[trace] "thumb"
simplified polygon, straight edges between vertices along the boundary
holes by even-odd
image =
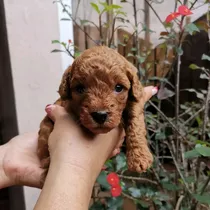
[[[68,115],[68,114],[64,108],[65,107],[62,107],[58,105],[55,104],[51,105],[52,104],[48,105],[45,107],[45,111],[46,111],[49,118],[54,122],[59,118],[63,117],[64,116]]]

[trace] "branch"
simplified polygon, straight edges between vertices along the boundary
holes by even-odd
[[[209,105],[210,97],[210,78],[208,84],[208,89],[206,98],[204,108],[205,106],[204,111],[203,121],[202,134],[202,140],[205,141],[206,139],[206,126],[208,122]]]
[[[111,47],[111,43],[112,43],[114,37],[115,29],[116,17],[114,17],[112,25],[112,29],[111,36],[109,41],[108,46]]]
[[[182,126],[184,126],[193,119],[201,112],[203,111],[205,107],[204,106],[200,109],[193,115],[182,124]]]
[[[160,114],[163,118],[164,119],[168,122],[171,126],[180,136],[187,144],[187,140],[180,132],[176,127],[161,110],[150,100],[149,101],[150,105],[152,105]]]
[[[72,16],[68,10],[66,8],[62,1],[62,0],[57,1],[60,3],[63,8],[63,11],[67,13],[66,14],[70,17],[73,22],[86,36],[93,42],[97,45],[100,45],[92,38],[91,38],[89,34],[83,30],[83,29],[76,21]]]
[[[142,182],[146,182],[150,183],[154,185],[158,185],[159,184],[155,181],[153,181],[143,177],[136,177],[128,176],[120,175],[118,174],[119,177],[123,179],[132,180],[141,181]]]
[[[165,26],[164,22],[163,22],[158,14],[153,7],[149,2],[150,1],[146,0],[145,1],[149,6],[152,10],[160,22],[164,27],[167,32],[169,32],[167,28]]]
[[[172,157],[177,171],[182,180],[185,187],[189,194],[191,194],[191,190],[190,190],[186,181],[179,167],[178,162],[177,162],[174,154],[172,150],[171,143],[172,142],[167,143],[169,142],[166,143],[168,147]]]
[[[184,195],[181,195],[178,200],[176,204],[175,210],[179,210],[180,208],[181,203],[184,198]]]
[[[195,0],[192,4],[190,8],[190,11],[192,9],[198,0]]]
[[[207,187],[210,181],[210,176],[209,176],[202,188],[201,191],[200,195],[202,195],[205,191],[205,190]],[[196,210],[198,206],[198,202],[199,204],[198,200],[195,205],[192,209],[192,210]]]

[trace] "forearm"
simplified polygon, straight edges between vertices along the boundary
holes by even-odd
[[[66,210],[70,209],[83,210],[87,210],[89,203],[94,183],[97,176],[97,172],[91,171],[91,167],[83,168],[79,166],[76,162],[69,161],[65,161],[65,162],[55,155],[52,158],[48,174],[43,188],[41,194],[35,207],[35,210],[49,209],[50,210]],[[72,159],[70,154],[67,159]]]
[[[7,187],[11,185],[10,180],[5,173],[3,166],[3,162],[4,158],[7,148],[7,144],[0,146],[0,189]]]

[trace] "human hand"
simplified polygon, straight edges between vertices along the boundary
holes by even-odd
[[[41,174],[43,173],[43,169],[40,168],[40,162],[36,152],[37,148],[38,140],[38,133],[29,133],[17,136],[12,139],[6,144],[0,147],[1,152],[0,161],[0,174],[3,174],[0,177],[0,189],[4,187],[15,185],[22,185],[40,188],[40,182]]]
[[[70,117],[63,107],[55,105],[51,105],[46,108],[48,115],[55,123],[54,131],[51,134],[49,140],[49,148],[51,158],[54,154],[54,151],[58,150],[59,146],[64,145],[62,149],[60,150],[63,156],[67,156],[71,156],[72,164],[77,163],[79,167],[89,167],[90,163],[94,163],[96,159],[98,163],[102,164],[109,158],[115,155],[120,152],[120,148],[123,142],[125,134],[124,130],[121,128],[116,128],[109,132],[110,133],[96,135],[92,135],[86,132],[79,126],[77,124],[72,117]],[[158,88],[151,86],[143,88],[145,92],[144,97],[144,103],[150,99],[155,93],[156,95]],[[88,165],[87,159],[89,160],[92,159],[92,162],[90,161]],[[63,137],[60,136],[61,132]],[[63,144],[61,143],[63,138]],[[68,157],[65,157],[66,159],[67,161]]]

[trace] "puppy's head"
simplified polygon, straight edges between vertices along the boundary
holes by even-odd
[[[67,100],[71,100],[70,106],[72,111],[78,116],[82,125],[94,133],[105,133],[116,127],[120,124],[122,118],[122,114],[127,104],[128,100],[137,100],[141,93],[141,89],[140,84],[133,66],[124,58],[115,51],[106,47],[94,47],[84,52],[81,56],[77,58],[69,69],[65,72],[59,91],[62,99]]]

